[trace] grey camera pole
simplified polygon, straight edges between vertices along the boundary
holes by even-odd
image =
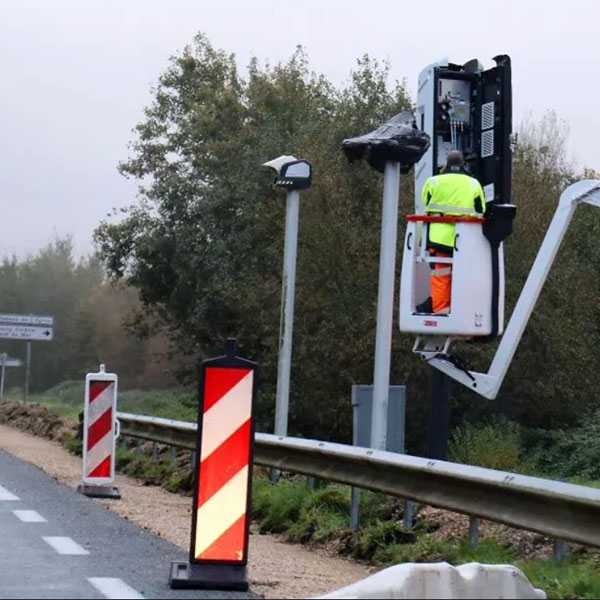
[[[274,170],[277,174],[275,186],[286,191],[285,235],[283,255],[283,276],[281,284],[281,317],[279,325],[279,358],[277,368],[277,394],[275,402],[275,435],[286,436],[288,429],[288,419],[290,400],[290,377],[292,365],[292,337],[294,329],[294,296],[296,288],[296,260],[298,245],[298,221],[300,213],[300,190],[308,189],[312,183],[312,167],[306,159],[298,159],[290,154],[285,154],[262,165]],[[277,479],[276,470],[271,470],[271,479]]]
[[[397,245],[397,229],[400,177],[400,163],[388,161],[385,165],[384,178],[380,256],[375,358],[374,373],[374,383],[371,431],[371,448],[386,450],[388,404],[391,356],[395,275],[395,265]]]
[[[286,190],[286,219],[283,267],[278,363],[274,433],[279,436],[287,437],[288,427],[290,383],[296,270],[299,216],[300,194],[299,190],[309,188],[312,183],[312,167],[306,159],[297,159],[292,155],[283,155],[262,165],[272,169],[278,174],[274,184],[278,188]],[[276,482],[279,474],[276,469],[271,469],[271,481]]]
[[[286,221],[284,251],[280,326],[278,367],[274,434],[280,436],[286,436],[288,428],[289,400],[293,327],[295,285],[300,195],[299,190],[291,190],[287,192]]]

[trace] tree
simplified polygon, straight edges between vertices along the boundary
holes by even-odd
[[[260,362],[262,378],[260,413],[262,427],[272,426],[278,343],[281,272],[285,200],[270,184],[270,175],[259,168],[262,163],[285,152],[309,157],[315,169],[315,187],[303,196],[299,237],[291,430],[349,437],[350,385],[371,378],[379,237],[381,178],[364,165],[348,167],[340,149],[341,140],[373,128],[382,120],[411,105],[401,83],[387,91],[387,67],[363,56],[347,87],[338,90],[323,77],[310,72],[300,47],[287,63],[269,67],[252,60],[245,81],[238,73],[233,56],[215,50],[204,36],[198,36],[182,56],[174,57],[155,90],[155,99],[137,128],[131,158],[120,166],[124,175],[139,179],[141,199],[120,223],[103,223],[95,232],[101,255],[110,275],[136,287],[149,317],[165,324],[178,348],[189,356],[206,357],[221,352],[224,337],[236,334],[245,353]]]

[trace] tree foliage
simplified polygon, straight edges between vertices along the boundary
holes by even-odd
[[[50,342],[32,342],[31,391],[44,390],[66,379],[82,380],[87,372],[97,371],[100,363],[106,363],[108,368],[118,369],[122,385],[143,387],[163,385],[174,380],[164,369],[173,369],[173,365],[167,358],[167,342],[165,336],[155,335],[144,341],[131,335],[124,323],[128,315],[140,307],[135,289],[109,285],[105,280],[104,271],[98,259],[92,256],[75,262],[71,238],[65,237],[56,239],[35,254],[22,260],[13,257],[4,259],[0,266],[0,306],[4,313],[49,315],[54,317],[54,339]],[[22,340],[0,340],[0,349],[15,357],[26,359],[26,344]],[[7,387],[24,387],[24,368],[10,368],[8,372]]]
[[[381,177],[364,164],[347,164],[339,148],[342,139],[371,130],[393,114],[412,106],[403,83],[388,86],[388,66],[363,56],[345,85],[336,87],[325,78],[310,71],[305,53],[299,48],[287,62],[271,66],[253,60],[242,76],[233,56],[214,48],[202,34],[180,56],[173,57],[154,90],[154,99],[135,131],[128,159],[119,166],[123,174],[139,181],[140,197],[121,220],[104,222],[95,232],[100,254],[110,277],[137,288],[143,307],[138,326],[151,321],[164,325],[178,350],[189,358],[204,358],[220,353],[225,336],[236,335],[244,354],[260,362],[262,383],[259,404],[259,427],[272,428],[279,331],[279,315],[285,202],[259,165],[284,153],[310,158],[314,168],[314,187],[302,196],[297,274],[290,432],[309,436],[349,440],[351,384],[372,382],[381,208]],[[586,214],[576,219],[576,232],[570,234],[527,330],[498,402],[491,404],[456,386],[456,419],[481,417],[497,412],[534,426],[549,427],[576,418],[594,404],[599,370],[593,368],[599,316],[594,263],[596,227]],[[514,169],[514,200],[518,207],[517,231],[506,245],[508,315],[514,305],[564,185],[575,177],[564,159],[565,128],[550,114],[541,123],[524,126],[516,151]],[[426,419],[427,367],[411,355],[412,340],[394,327],[392,381],[409,385],[409,442],[417,450]],[[460,351],[472,365],[485,370],[496,346],[469,345]],[[412,178],[403,179],[401,205],[405,213],[412,209]]]
[[[377,271],[370,268],[378,260],[381,181],[364,165],[349,167],[338,149],[343,138],[362,132],[411,104],[401,84],[389,92],[386,86],[387,68],[364,56],[346,87],[336,90],[327,80],[309,71],[305,55],[299,48],[287,63],[269,67],[252,60],[245,80],[238,73],[234,58],[214,49],[201,35],[181,56],[174,58],[160,80],[144,121],[137,126],[130,159],[121,165],[121,172],[140,181],[141,199],[119,223],[104,223],[95,234],[109,274],[138,288],[146,310],[165,324],[182,352],[203,358],[221,352],[225,336],[236,335],[245,353],[260,362],[263,383],[260,409],[263,427],[272,419],[277,359],[285,198],[271,187],[271,176],[259,165],[285,152],[310,157],[316,176],[314,188],[303,195],[299,237],[293,379],[292,428],[326,436],[335,431],[348,435],[349,393],[351,383],[369,381],[371,376]]]

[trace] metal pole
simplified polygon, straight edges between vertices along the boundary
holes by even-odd
[[[27,342],[26,365],[25,391],[25,400],[27,400],[29,392],[30,380],[30,376],[31,354],[31,342],[29,339]]]
[[[2,366],[1,370],[0,391],[0,399],[4,399],[4,387],[5,377],[6,355],[7,357],[6,352],[1,353]]]
[[[275,435],[286,436],[288,429],[289,397],[291,365],[295,284],[300,194],[298,190],[294,190],[287,193],[286,224],[284,247],[284,261],[283,270],[279,350],[275,420]]]
[[[430,383],[430,401],[429,452],[428,457],[435,459],[446,460],[447,456],[451,405],[450,400],[450,379],[442,372],[432,367]]]
[[[407,529],[412,529],[414,525],[414,503],[410,500],[405,500],[404,512],[403,519],[403,526]]]
[[[553,547],[553,558],[555,562],[559,564],[563,562],[565,557],[566,551],[566,544],[565,540],[555,539]]]
[[[355,487],[351,487],[351,497],[350,520],[350,529],[354,531],[358,530],[359,526],[359,511],[360,493],[360,489]]]
[[[371,437],[371,447],[381,450],[386,450],[389,385],[393,315],[393,308],[395,281],[395,265],[397,242],[397,229],[400,176],[400,164],[396,162],[387,162],[385,166],[384,179],[381,239],[376,338],[373,405]]]
[[[469,525],[468,544],[470,548],[475,548],[478,546],[479,536],[479,519],[473,516],[469,516]]]

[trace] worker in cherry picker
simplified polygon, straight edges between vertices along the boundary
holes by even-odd
[[[482,217],[485,211],[485,197],[479,181],[466,173],[463,153],[458,150],[451,150],[448,155],[446,165],[441,174],[428,178],[423,186],[422,199],[427,214],[441,216]],[[416,307],[418,312],[423,313],[449,314],[451,303],[452,263],[444,262],[431,262],[432,271],[430,276],[431,296]],[[447,258],[452,256],[455,244],[455,222],[430,222],[428,229],[427,249],[431,257]]]

